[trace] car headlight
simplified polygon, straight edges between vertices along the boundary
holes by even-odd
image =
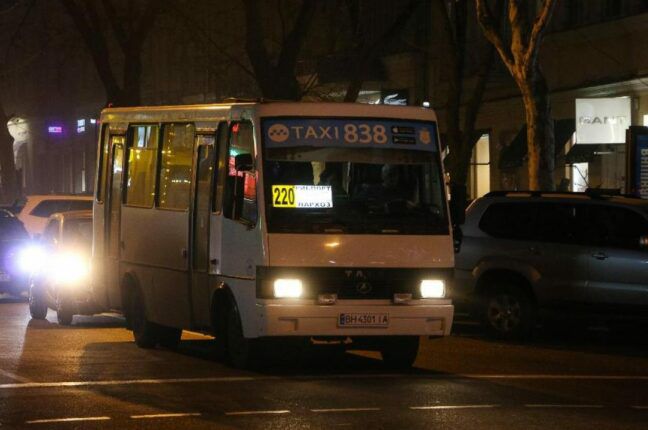
[[[18,253],[17,264],[19,270],[23,272],[32,274],[38,271],[41,267],[44,261],[45,253],[42,247],[37,245],[30,245],[23,249]]]
[[[445,282],[442,280],[422,280],[420,283],[420,293],[422,298],[441,298],[445,297]]]
[[[54,259],[51,269],[51,274],[56,282],[64,284],[73,283],[85,279],[89,273],[89,266],[86,258],[78,254],[63,254]]]
[[[275,298],[300,298],[303,292],[303,288],[301,280],[297,279],[276,279],[274,282],[274,294]]]

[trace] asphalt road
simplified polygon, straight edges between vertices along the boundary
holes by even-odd
[[[228,368],[216,355],[210,339],[185,331],[179,352],[138,349],[117,316],[76,317],[73,327],[59,327],[51,311],[47,321],[31,321],[26,303],[0,299],[0,429],[179,429],[225,428],[296,429],[301,428],[432,429],[648,429],[648,337],[641,333],[622,337],[602,330],[589,330],[557,338],[541,332],[532,342],[516,344],[491,341],[481,336],[477,327],[469,323],[457,323],[454,336],[440,340],[424,340],[414,371],[396,374],[384,368],[376,353],[341,353],[331,348],[315,348],[298,357],[268,359],[260,370],[240,371]]]

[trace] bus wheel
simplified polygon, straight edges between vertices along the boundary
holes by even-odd
[[[33,319],[44,320],[47,315],[48,308],[41,296],[41,294],[34,290],[33,284],[29,291],[29,306],[30,314]]]
[[[245,338],[243,334],[242,326],[240,316],[236,307],[233,303],[228,309],[226,321],[226,337],[225,341],[226,351],[226,356],[229,362],[233,367],[242,369],[250,367],[255,357],[256,347],[256,340]]]
[[[136,345],[139,347],[148,349],[153,348],[157,345],[159,338],[159,326],[147,320],[143,294],[139,288],[134,288],[132,292],[131,307],[130,315],[132,328]]]
[[[158,326],[158,342],[161,347],[173,350],[177,350],[182,334],[182,330],[177,328],[173,327]]]
[[[389,368],[398,369],[407,369],[411,368],[417,356],[419,347],[419,336],[397,336],[385,339],[385,340],[380,350],[384,364]]]

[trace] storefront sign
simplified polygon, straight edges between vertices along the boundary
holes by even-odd
[[[631,99],[628,97],[621,97],[617,98],[604,98],[576,99],[576,144],[604,144],[625,143],[626,131],[631,123]]]
[[[636,136],[635,145],[635,164],[636,162],[635,184],[636,195],[644,199],[648,199],[648,134],[641,134]]]

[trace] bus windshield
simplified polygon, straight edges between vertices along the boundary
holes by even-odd
[[[403,235],[448,234],[448,222],[439,153],[435,145],[426,150],[418,149],[416,139],[404,145],[392,144],[397,137],[388,131],[385,142],[374,145],[351,145],[346,142],[320,143],[304,145],[290,139],[283,140],[280,145],[274,143],[266,144],[264,150],[264,176],[267,226],[269,233],[362,234],[399,234]],[[264,141],[269,141],[266,125]],[[411,135],[417,131],[411,127]],[[369,129],[376,127],[370,124]]]

